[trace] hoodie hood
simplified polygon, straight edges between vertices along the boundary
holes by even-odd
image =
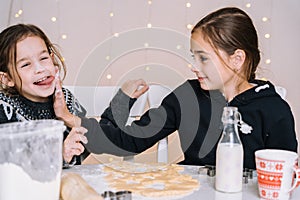
[[[229,104],[240,105],[247,104],[251,102],[253,102],[253,100],[268,97],[273,97],[277,98],[281,96],[276,92],[275,87],[272,83],[268,81],[259,80],[255,80],[250,83],[255,84],[255,86],[254,87],[236,96]]]

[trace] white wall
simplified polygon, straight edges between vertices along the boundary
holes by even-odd
[[[1,15],[0,20],[0,30],[3,30],[5,28],[9,21],[9,19],[10,13],[9,15],[10,7],[10,1],[2,0],[0,0],[0,11]]]
[[[295,116],[296,124],[296,129],[298,134],[298,138],[300,138],[300,88],[300,77],[299,79],[300,71],[299,57],[300,51],[300,11],[299,13],[300,5],[300,1],[296,0],[292,0],[286,1],[275,0],[272,5],[274,6],[273,17],[274,25],[272,25],[272,42],[270,46],[272,59],[272,63],[270,71],[272,72],[271,80],[272,80],[279,85],[281,85],[287,88],[287,100],[290,104],[293,112]]]
[[[276,84],[287,88],[287,100],[291,105],[296,119],[297,131],[300,135],[300,109],[299,72],[298,55],[300,51],[300,0],[214,0],[210,1],[204,0],[166,0],[162,1],[154,0],[150,6],[147,0],[90,0],[86,1],[78,0],[29,0],[25,1],[19,0],[0,0],[0,30],[11,24],[22,22],[35,24],[39,26],[45,31],[52,41],[60,46],[68,66],[68,72],[65,85],[93,86],[98,85],[104,86],[119,85],[125,80],[131,78],[143,77],[150,82],[158,82],[172,87],[178,85],[186,79],[194,76],[189,70],[188,66],[189,56],[189,41],[190,31],[185,26],[190,23],[194,24],[207,13],[223,6],[237,6],[245,10],[252,18],[258,31],[262,54],[259,76],[269,79]],[[22,8],[22,13],[17,19],[14,15]],[[269,18],[269,22],[262,22],[261,18],[265,16]],[[272,34],[270,39],[263,38],[266,33]],[[145,28],[150,21],[153,27],[149,29]],[[265,59],[271,59],[271,64],[265,64]],[[190,2],[192,6],[188,9],[185,2]],[[249,9],[245,6],[249,1],[252,5]],[[61,38],[61,34],[67,34],[66,40]],[[53,16],[57,18],[56,22],[50,21]],[[114,33],[119,33],[119,37],[113,37]],[[113,77],[110,79],[106,78],[109,73]],[[114,16],[110,17],[112,11]]]

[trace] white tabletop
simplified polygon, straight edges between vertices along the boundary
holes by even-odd
[[[257,185],[257,179],[254,177],[253,179],[249,179],[247,184],[244,183],[242,192],[238,193],[231,194],[223,193],[219,192],[214,189],[214,178],[203,174],[198,174],[199,168],[198,166],[184,166],[185,170],[182,172],[190,175],[194,178],[199,180],[200,184],[199,189],[186,196],[180,197],[157,198],[160,200],[172,199],[193,200],[203,199],[206,200],[249,200],[260,199],[259,197]],[[110,190],[114,192],[111,188],[108,187],[103,178],[105,174],[103,171],[103,165],[79,165],[73,167],[69,169],[64,169],[62,173],[72,172],[80,174],[87,182],[91,186],[101,195],[104,191],[108,191]],[[300,200],[300,189],[298,188],[294,190],[292,195],[291,200]],[[154,198],[147,198],[139,196],[133,194],[132,199],[135,200],[149,200]]]

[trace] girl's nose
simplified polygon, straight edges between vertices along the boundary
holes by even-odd
[[[39,73],[44,71],[45,69],[45,68],[42,64],[38,63],[36,63],[35,66],[35,73]]]
[[[195,73],[199,72],[200,70],[200,68],[198,64],[194,63],[191,68],[191,71]]]

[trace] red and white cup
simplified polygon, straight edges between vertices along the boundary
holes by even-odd
[[[257,173],[258,184],[259,194],[262,199],[275,200],[285,200],[289,199],[292,191],[299,185],[300,181],[300,169],[298,166],[298,154],[294,152],[285,150],[271,149],[263,149],[255,152],[255,156]]]

